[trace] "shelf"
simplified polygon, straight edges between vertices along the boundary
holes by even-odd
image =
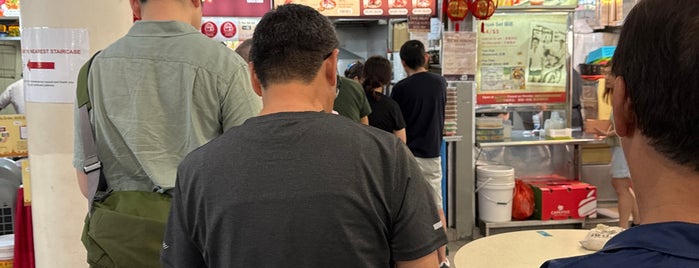
[[[0,37],[0,41],[20,41],[21,39],[21,37]]]
[[[573,134],[573,139],[550,140],[545,138],[546,137],[532,135],[530,131],[512,131],[512,138],[499,142],[491,142],[475,143],[479,147],[489,147],[512,146],[521,146],[544,145],[556,145],[575,144],[596,143],[603,142],[603,141],[596,139],[593,134],[581,133],[578,131]]]
[[[481,235],[487,236],[499,233],[511,231],[522,230],[553,229],[584,229],[593,228],[596,224],[617,225],[619,220],[617,218],[599,217],[597,218],[587,218],[558,220],[548,220],[544,221],[538,220],[511,221],[507,222],[485,222],[481,220],[478,220],[481,231]]]
[[[19,20],[19,16],[0,16],[0,20]]]

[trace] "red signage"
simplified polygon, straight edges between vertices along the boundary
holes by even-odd
[[[27,67],[29,70],[34,69],[55,69],[55,62],[36,62],[28,61],[27,63]]]
[[[236,35],[237,29],[236,25],[232,22],[231,21],[227,21],[221,24],[220,30],[221,34],[226,38],[231,38]]]
[[[271,0],[204,0],[202,10],[203,16],[210,17],[262,17],[267,12],[271,10]]]
[[[217,27],[215,23],[210,21],[205,21],[207,22],[202,23],[201,30],[201,32],[205,35],[210,38],[213,38],[217,33],[218,32]]]
[[[436,15],[436,0],[274,0],[274,7],[281,5],[291,3],[306,5],[316,9],[326,16],[340,18],[372,17],[376,18],[389,17],[404,17],[410,15],[428,15],[432,16]]]
[[[493,94],[477,94],[477,104],[503,104],[526,103],[564,103],[566,100],[565,92],[539,92],[535,93],[515,93]]]

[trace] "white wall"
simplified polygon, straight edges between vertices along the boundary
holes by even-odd
[[[29,102],[27,106],[27,117],[32,183],[31,187],[36,267],[87,267],[85,260],[85,251],[80,241],[80,236],[86,211],[86,199],[81,195],[76,182],[75,170],[72,166],[73,144],[73,104],[39,103]],[[127,0],[34,0],[21,2],[21,27],[84,28],[88,29],[91,53],[103,48],[125,34],[132,22],[131,10]]]

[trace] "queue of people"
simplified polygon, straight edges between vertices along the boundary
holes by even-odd
[[[244,52],[246,60],[198,32],[202,3],[198,0],[131,0],[135,22],[128,34],[101,51],[89,64],[90,121],[104,184],[98,187],[98,200],[87,200],[96,206],[105,205],[117,191],[159,192],[170,205],[170,211],[148,211],[144,214],[169,214],[165,230],[146,230],[163,236],[140,236],[134,233],[129,243],[108,243],[108,247],[88,247],[88,263],[95,267],[121,267],[131,252],[157,249],[161,254],[147,255],[148,262],[173,267],[449,267],[446,251],[446,223],[442,207],[440,150],[446,99],[446,79],[425,69],[429,57],[422,42],[411,40],[402,45],[399,57],[408,77],[396,83],[389,97],[381,93],[390,80],[390,62],[381,56],[367,59],[359,76],[339,77],[337,67],[339,42],[332,23],[315,9],[294,3],[280,6],[263,16]],[[699,197],[691,190],[699,188],[699,164],[696,160],[699,92],[699,42],[693,42],[699,29],[699,6],[695,0],[641,0],[626,20],[614,59],[614,87],[612,98],[616,130],[634,180],[641,224],[613,238],[601,252],[584,258],[552,260],[541,267],[652,267],[690,267],[699,264]],[[93,196],[86,180],[95,163],[84,153],[83,137],[77,124],[74,163],[83,195]],[[96,225],[120,228],[94,218],[91,210],[87,216],[86,234]],[[123,211],[138,210],[139,204],[122,203]],[[648,74],[646,63],[661,67]],[[667,112],[679,118],[668,123]],[[663,58],[653,52],[662,48]],[[352,120],[332,114],[334,110]]]

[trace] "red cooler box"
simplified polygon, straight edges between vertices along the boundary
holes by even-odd
[[[535,203],[535,208],[533,218],[539,220],[557,220],[583,218],[586,217],[595,218],[597,206],[596,195],[596,186],[574,180],[550,180],[548,181],[527,181],[534,191]]]

